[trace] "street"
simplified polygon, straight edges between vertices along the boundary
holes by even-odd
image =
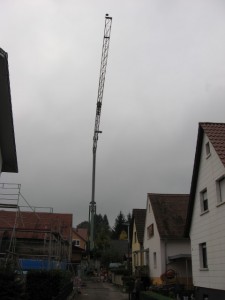
[[[81,294],[76,295],[74,299],[81,300],[85,299],[86,300],[128,300],[129,298],[128,294],[126,293],[121,292],[118,287],[117,287],[111,283],[102,282],[86,281],[86,286],[81,288]]]

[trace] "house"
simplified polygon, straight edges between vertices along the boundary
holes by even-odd
[[[14,211],[10,211],[0,210],[0,258],[2,263],[10,262],[18,265],[18,261],[23,270],[36,269],[45,269],[66,268],[71,259],[71,242],[72,220],[72,214],[64,214],[49,212]]]
[[[133,209],[132,214],[132,225],[131,223],[132,231],[131,243],[132,253],[132,270],[135,275],[139,276],[143,275],[143,272],[146,276],[146,272],[144,262],[144,243],[143,245],[144,237],[145,219],[146,213],[146,209]],[[147,272],[148,274],[148,269]]]
[[[190,201],[188,211],[186,234],[190,234],[192,254],[193,282],[196,289],[196,299],[225,299],[225,206],[225,123],[199,123],[196,150],[193,171],[190,194]]]
[[[86,251],[87,249],[88,233],[88,229],[84,228],[73,228],[72,231],[72,260],[71,260],[73,264],[80,264],[83,258],[87,259],[87,255]]]
[[[10,86],[9,77],[8,62],[7,53],[0,48],[0,172],[10,172],[17,173],[18,171],[17,158],[15,141],[13,120],[11,100]]]
[[[189,238],[184,237],[184,231],[186,220],[187,211],[189,199],[189,195],[185,194],[155,194],[149,193],[147,197],[146,216],[144,238],[145,264],[149,266],[149,274],[153,284],[172,283],[179,283],[188,286],[191,284],[191,251]]]

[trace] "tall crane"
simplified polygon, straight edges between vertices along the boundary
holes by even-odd
[[[90,227],[89,234],[90,250],[93,250],[94,246],[94,218],[96,213],[95,190],[95,184],[96,162],[96,157],[98,137],[98,133],[103,133],[99,130],[101,111],[102,103],[104,87],[106,71],[108,55],[110,38],[112,19],[107,13],[105,16],[105,22],[103,42],[101,61],[100,73],[98,91],[97,102],[95,122],[94,130],[93,143],[93,155],[92,178],[92,196],[91,201],[89,205],[89,221]]]

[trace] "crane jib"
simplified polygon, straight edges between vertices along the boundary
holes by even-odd
[[[95,180],[96,158],[96,153],[97,149],[98,135],[102,131],[99,131],[100,119],[101,111],[104,86],[106,70],[108,55],[110,38],[112,21],[112,17],[107,14],[105,16],[105,25],[104,30],[103,41],[101,61],[100,72],[98,92],[97,104],[96,111],[95,124],[93,142],[93,155],[92,178],[92,197],[91,201],[89,205],[89,249],[92,251],[94,248],[94,219],[96,211],[95,192]]]

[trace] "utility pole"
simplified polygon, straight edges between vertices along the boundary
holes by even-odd
[[[94,130],[93,143],[93,155],[92,178],[92,196],[91,201],[89,205],[89,234],[90,250],[94,250],[94,218],[96,213],[95,190],[95,184],[96,162],[96,157],[98,137],[98,133],[103,133],[99,130],[101,111],[102,103],[104,87],[107,62],[109,47],[111,29],[112,21],[112,17],[109,17],[107,13],[105,16],[105,22],[103,42],[101,61],[100,73],[98,91],[97,102],[95,122]]]

